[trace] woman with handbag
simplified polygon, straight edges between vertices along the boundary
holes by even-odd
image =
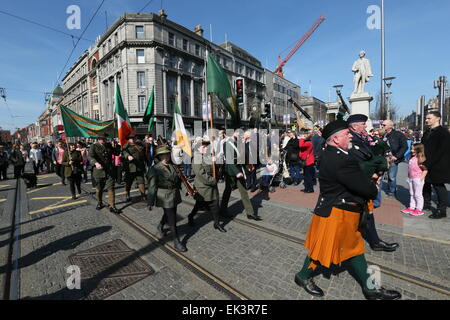
[[[74,143],[69,143],[69,151],[65,151],[62,157],[62,163],[64,175],[68,180],[70,185],[71,195],[72,193],[72,199],[76,200],[75,188],[75,184],[79,195],[81,195],[81,183],[83,167],[83,159],[82,155],[80,151],[76,150],[76,147]]]
[[[299,143],[300,153],[301,166],[303,166],[304,186],[306,187],[301,191],[305,193],[314,193],[315,166],[315,160],[314,153],[313,144],[311,140],[311,135],[308,129],[302,129],[300,135]]]

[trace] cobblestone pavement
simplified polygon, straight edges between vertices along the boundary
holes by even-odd
[[[141,235],[116,216],[105,209],[96,212],[93,198],[86,194],[76,200],[61,198],[69,195],[69,187],[60,185],[57,177],[50,175],[38,179],[42,189],[28,190],[29,214],[22,216],[22,254],[20,263],[21,279],[21,297],[33,299],[80,299],[80,293],[66,288],[68,257],[75,253],[115,239],[121,239],[155,270],[154,274],[109,297],[108,299],[230,299],[224,293],[220,292],[195,275],[161,249],[158,244]],[[196,228],[188,227],[186,218],[192,207],[188,202],[179,205],[179,231],[189,250],[184,255],[251,299],[276,299],[305,300],[316,299],[307,294],[293,282],[294,275],[302,265],[307,252],[301,244],[256,230],[240,223],[239,219],[249,222],[243,213],[240,202],[236,203],[236,194],[232,194],[229,210],[229,214],[237,214],[236,220],[225,221],[226,234],[213,229],[211,216],[201,212],[196,218]],[[400,242],[400,248],[394,253],[372,252],[368,246],[366,255],[368,262],[414,275],[419,278],[424,279],[449,287],[450,244],[404,236],[399,229],[389,226],[380,226],[379,233],[382,240]],[[252,223],[301,239],[305,237],[311,218],[311,210],[267,201],[258,196],[251,199],[264,221]],[[324,300],[334,299],[351,300],[364,299],[360,288],[347,272],[335,270],[336,274],[317,276],[317,283],[326,293]],[[449,296],[382,273],[382,283],[401,292],[404,299],[449,299]],[[137,209],[124,203],[123,187],[117,189],[118,208],[124,208],[123,215],[137,222],[152,233],[156,234],[156,227],[162,215],[162,210]],[[83,185],[84,190],[91,190],[91,185]]]
[[[105,209],[96,212],[95,206],[63,207],[59,209],[51,209],[31,215],[22,215],[22,232],[20,268],[21,278],[21,299],[76,299],[81,298],[78,290],[67,290],[66,281],[69,276],[66,269],[69,265],[68,257],[77,252],[85,250],[115,239],[121,239],[153,268],[155,273],[135,284],[113,295],[108,299],[144,299],[148,300],[171,299],[223,299],[224,295],[210,288],[204,288],[197,278],[190,274],[186,274],[181,266],[170,260],[165,253],[161,251],[155,243],[145,239],[119,221],[119,219]],[[70,195],[68,186],[58,185],[29,194],[29,212],[41,209],[58,201],[54,200],[32,199],[43,197],[61,197]],[[39,180],[47,184],[59,181],[54,177]]]

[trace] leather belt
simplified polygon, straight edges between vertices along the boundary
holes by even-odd
[[[342,202],[335,205],[333,206],[335,207],[344,210],[352,212],[362,213],[364,211],[363,207],[359,204],[358,203],[346,202],[344,203]]]

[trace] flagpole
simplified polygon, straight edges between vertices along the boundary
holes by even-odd
[[[208,94],[208,95],[210,102],[210,116],[211,132],[211,136],[212,154],[213,158],[212,165],[213,173],[213,177],[216,178],[215,163],[215,150],[214,146],[215,138],[212,132],[213,128],[213,121],[212,102],[212,98],[211,94]]]

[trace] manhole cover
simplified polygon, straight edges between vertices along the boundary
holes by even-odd
[[[99,300],[104,299],[116,293],[154,273],[154,271],[143,259],[139,257],[137,252],[128,247],[123,241],[118,239],[95,247],[75,254],[69,257],[70,263],[79,267],[81,272],[81,289],[84,293],[84,297],[89,300]]]
[[[147,204],[148,203],[144,202],[140,201],[142,202],[138,202],[131,205],[133,208],[138,209],[143,209],[147,208]]]

